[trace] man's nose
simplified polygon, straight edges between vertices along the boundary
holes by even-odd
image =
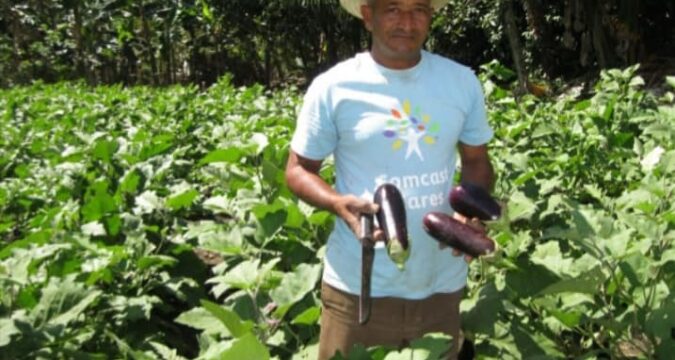
[[[399,20],[398,22],[400,27],[404,30],[409,30],[413,27],[414,21],[415,23],[414,12],[412,11],[401,11],[400,13]]]

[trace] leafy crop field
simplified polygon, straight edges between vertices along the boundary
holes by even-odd
[[[321,310],[318,290],[324,242],[332,226],[333,216],[296,201],[285,185],[283,170],[301,93],[293,89],[271,92],[260,87],[236,88],[226,78],[203,92],[194,87],[145,88],[89,87],[74,83],[20,87],[0,92],[0,359],[66,358],[199,359],[312,359],[315,355]],[[664,79],[668,92],[656,94],[644,90],[635,68],[606,71],[588,96],[575,89],[551,98],[516,97],[501,86],[513,75],[497,64],[488,64],[481,74],[496,135],[490,151],[499,177],[496,194],[507,203],[507,221],[488,230],[503,249],[496,261],[471,263],[469,288],[462,304],[463,327],[481,359],[562,358],[668,358],[675,349],[675,135],[675,78]],[[357,358],[390,359],[434,359],[449,346],[446,338],[432,333],[405,349],[359,349]],[[321,174],[331,180],[333,168],[328,161]]]

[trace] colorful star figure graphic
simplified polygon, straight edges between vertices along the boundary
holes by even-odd
[[[427,144],[431,145],[435,144],[438,139],[438,133],[441,125],[437,122],[432,122],[429,115],[423,114],[419,106],[416,106],[412,112],[410,100],[403,101],[403,112],[396,109],[391,109],[392,118],[387,120],[386,128],[382,135],[388,138],[394,139],[392,146],[393,150],[398,150],[402,148],[404,143],[407,143],[405,159],[407,160],[413,153],[417,155],[420,160],[425,161],[420,146],[420,140]]]

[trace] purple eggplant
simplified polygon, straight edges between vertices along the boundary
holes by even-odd
[[[497,220],[501,215],[501,208],[499,204],[486,190],[479,186],[469,183],[462,183],[461,185],[454,187],[450,193],[449,199],[451,207],[457,212],[466,217],[471,218],[477,218],[484,221]]]
[[[444,213],[438,212],[428,212],[423,219],[424,230],[432,237],[441,243],[456,249],[473,257],[477,257],[492,254],[496,249],[496,243],[481,231],[459,221]]]
[[[391,184],[382,184],[376,190],[374,196],[374,202],[379,205],[379,211],[375,214],[380,227],[384,233],[386,247],[389,256],[399,269],[403,269],[404,265],[410,254],[405,205],[401,194],[397,187]]]

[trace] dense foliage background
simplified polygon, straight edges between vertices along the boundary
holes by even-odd
[[[91,0],[19,0],[0,2],[0,86],[23,84],[39,79],[49,82],[67,79],[85,79],[90,84],[139,84],[162,85],[181,83],[208,86],[227,73],[234,74],[233,83],[275,85],[292,83],[304,85],[319,71],[367,47],[368,37],[360,22],[341,9],[337,0],[236,0],[224,1],[202,0]],[[437,14],[428,44],[430,49],[454,58],[475,68],[494,59],[516,70],[522,87],[526,87],[529,76],[535,80],[563,78],[596,77],[600,69],[642,64],[641,71],[648,85],[662,84],[662,77],[675,69],[675,3],[671,0],[452,0]]]
[[[0,359],[66,358],[203,359],[314,359],[320,311],[317,288],[325,239],[332,226],[332,216],[297,201],[284,184],[283,169],[301,92],[293,89],[270,92],[259,86],[235,87],[228,76],[203,91],[192,85],[162,88],[109,86],[90,87],[80,83],[40,84],[0,90]],[[644,91],[644,79],[635,76],[636,68],[604,71],[589,97],[576,88],[554,97],[515,96],[501,85],[516,81],[515,73],[493,61],[482,68],[481,75],[496,136],[491,148],[499,179],[496,194],[508,203],[507,220],[489,230],[502,247],[501,257],[493,262],[474,261],[471,266],[469,288],[461,307],[465,331],[481,358],[508,359],[573,357],[583,359],[632,358],[668,358],[675,350],[675,247],[675,104],[675,78],[668,77],[665,94]],[[435,358],[449,346],[446,338],[432,334],[400,352],[379,348],[359,351],[361,358],[386,359]],[[321,174],[331,180],[332,165],[327,163]]]

